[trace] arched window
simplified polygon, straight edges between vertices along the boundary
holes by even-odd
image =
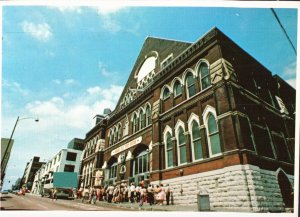
[[[201,81],[201,86],[202,90],[206,89],[207,87],[211,86],[211,82],[209,72],[208,65],[204,62],[202,62],[199,67],[199,74]]]
[[[172,167],[173,165],[173,146],[171,138],[171,134],[168,132],[167,132],[165,140],[166,148],[166,158],[167,164],[166,162],[167,167]]]
[[[187,94],[187,98],[189,98],[195,95],[196,93],[195,80],[192,73],[190,71],[186,77],[185,83],[186,85]]]
[[[145,126],[145,115],[143,111],[144,110],[140,110],[139,117],[139,129],[143,129]]]
[[[151,110],[149,104],[146,109],[146,126],[147,126],[151,124]]]
[[[120,141],[122,137],[122,127],[121,123],[119,123],[118,128],[118,141]]]
[[[182,164],[187,162],[187,156],[186,158],[187,153],[186,152],[186,142],[183,128],[181,127],[179,127],[178,132],[178,136],[177,141],[179,152],[179,164]]]
[[[165,100],[170,97],[170,91],[168,87],[165,87],[164,89],[163,96],[163,100]]]
[[[134,114],[132,122],[132,126],[133,130],[132,128],[133,133],[137,132],[138,130],[138,125],[137,118],[136,114]]]
[[[201,141],[201,137],[200,133],[199,124],[194,120],[192,123],[192,140],[193,154],[193,158],[194,160],[198,160],[203,158],[202,148]]]
[[[174,85],[174,91],[173,89],[174,95],[174,97],[178,96],[182,94],[182,87],[180,81],[177,80]]]
[[[208,141],[210,148],[210,152],[212,156],[216,155],[220,153],[221,153],[221,149],[220,142],[219,133],[216,120],[213,114],[211,113],[209,113],[207,119],[207,124],[208,130],[207,128],[208,134]]]

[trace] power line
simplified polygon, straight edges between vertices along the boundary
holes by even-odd
[[[297,53],[296,49],[293,44],[291,40],[283,26],[279,19],[279,18],[276,13],[274,9],[272,7],[271,10],[276,19],[285,35],[286,36],[296,55],[297,55]]]

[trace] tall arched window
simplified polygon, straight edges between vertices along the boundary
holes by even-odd
[[[221,153],[221,148],[219,134],[217,123],[215,118],[213,114],[211,113],[209,113],[207,119],[207,124],[208,130],[207,128],[208,134],[208,139],[210,147],[210,152],[212,156]]]
[[[121,123],[119,123],[118,128],[118,141],[120,141],[122,137],[122,127]]]
[[[174,95],[174,97],[178,96],[182,94],[182,87],[180,81],[177,80],[174,85],[174,91],[173,89]]]
[[[204,62],[202,62],[199,67],[199,74],[201,81],[201,86],[202,90],[206,89],[207,87],[211,86],[211,82],[209,72],[208,65]]]
[[[191,72],[187,74],[185,82],[186,86],[187,94],[187,98],[189,98],[195,95],[196,93],[195,80],[192,73]]]
[[[146,109],[146,126],[147,126],[151,124],[151,110],[149,104]]]
[[[187,162],[187,156],[186,158],[187,153],[186,152],[186,142],[183,128],[181,127],[179,127],[178,132],[178,136],[177,141],[179,152],[179,164],[182,164]]]
[[[192,123],[192,138],[193,154],[193,158],[194,160],[198,160],[203,158],[202,148],[201,141],[201,137],[200,133],[199,124],[194,120]]]
[[[132,129],[133,133],[134,133],[138,131],[138,125],[137,118],[136,114],[134,114],[132,122],[132,126],[133,130]]]
[[[172,167],[173,165],[173,146],[171,136],[172,135],[168,132],[167,132],[165,140],[166,146],[166,155],[167,167]]]
[[[145,115],[143,111],[144,110],[140,110],[139,117],[139,129],[143,129],[145,126]]]
[[[168,87],[165,87],[164,89],[163,96],[163,100],[166,100],[170,95],[170,91]]]

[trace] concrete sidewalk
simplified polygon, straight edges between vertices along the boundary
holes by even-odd
[[[150,206],[148,203],[144,203],[142,207],[139,207],[139,204],[137,203],[124,202],[122,203],[110,203],[103,201],[97,201],[95,205],[96,206],[114,207],[125,208],[129,210],[140,211],[138,210],[149,211],[190,211],[194,212],[198,211],[197,205],[189,205],[185,206],[179,205],[154,205]],[[82,200],[78,199],[74,199],[78,202],[79,202]]]
[[[194,212],[198,211],[198,209],[197,205],[198,204],[182,206],[184,205],[165,205],[167,204],[161,205],[154,205],[150,206],[149,204],[145,202],[141,208],[138,203],[122,202],[124,203],[109,203],[105,201],[96,201],[95,207],[96,206],[111,207],[115,207],[127,209],[129,211],[155,211],[189,211]],[[87,203],[87,201],[82,202],[82,199],[73,199],[69,198],[68,200],[72,200],[77,202],[78,203]],[[28,195],[33,196],[41,197],[41,195],[38,195],[29,193]]]

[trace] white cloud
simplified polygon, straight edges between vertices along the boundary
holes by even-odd
[[[77,6],[56,6],[58,7],[54,7],[57,8],[60,12],[65,13],[69,12],[72,13],[76,13],[81,14],[82,12],[82,11],[81,7]]]
[[[296,89],[296,79],[289,79],[285,81],[292,86],[292,87]]]
[[[293,62],[284,68],[283,75],[284,78],[287,79],[295,78],[296,76],[296,62],[297,61]]]
[[[45,23],[35,24],[31,22],[25,21],[21,24],[22,26],[22,28],[25,33],[40,41],[45,42],[51,39],[53,35],[51,28],[48,23]]]
[[[104,4],[100,6],[92,9],[96,10],[96,11],[100,18],[102,23],[102,28],[110,32],[115,33],[121,30],[121,25],[116,18],[117,13],[118,13],[124,8],[123,6],[119,6],[116,4]]]
[[[124,6],[119,6],[116,4],[105,4],[107,5],[103,5],[96,8],[98,14],[102,16],[105,16],[115,14],[120,11],[120,10],[124,8]]]
[[[64,81],[65,85],[71,85],[76,84],[76,81],[73,79],[67,79]]]
[[[87,89],[87,92],[90,94],[97,94],[101,93],[101,88],[98,86],[94,87],[91,87]]]
[[[78,81],[77,81],[73,79],[66,79],[62,81],[58,79],[54,79],[53,81],[52,79],[52,82],[58,85],[63,84],[67,86],[78,84]]]
[[[52,81],[52,82],[58,85],[62,83],[61,82],[59,79],[55,79],[53,80]]]
[[[106,64],[105,66],[100,60],[98,63],[98,68],[101,74],[102,75],[106,77],[110,76],[114,73],[108,71]]]
[[[102,25],[103,29],[104,29],[110,32],[115,33],[121,30],[121,26],[117,20],[115,20],[110,16],[103,16],[101,22],[102,20]]]
[[[18,82],[10,82],[4,79],[3,80],[2,82],[3,88],[7,88],[10,91],[15,92],[23,96],[28,96],[30,92],[29,90],[22,87],[21,86]]]
[[[30,116],[38,116],[43,124],[38,128],[46,132],[50,130],[50,132],[52,127],[56,129],[62,129],[72,131],[75,129],[83,129],[87,130],[90,126],[91,121],[94,116],[103,112],[104,108],[109,108],[113,109],[116,104],[123,89],[124,88],[120,86],[112,85],[108,88],[102,88],[98,86],[87,88],[85,93],[76,99],[71,99],[74,101],[68,102],[60,97],[52,97],[51,99],[43,101],[36,101],[26,104],[26,110]]]
[[[64,103],[63,99],[62,99],[58,97],[54,97],[48,101],[42,101],[44,102],[39,101],[35,101],[27,104],[26,107],[27,110],[32,114],[38,116],[49,116],[56,115],[54,116],[61,115],[64,113],[60,110],[63,108]]]

